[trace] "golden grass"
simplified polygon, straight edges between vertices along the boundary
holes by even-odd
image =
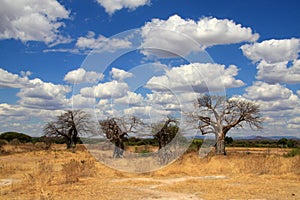
[[[110,168],[97,161],[80,145],[75,153],[63,149],[63,145],[55,145],[54,150],[44,151],[31,150],[23,151],[22,146],[17,147],[18,152],[0,156],[0,180],[12,180],[12,184],[0,185],[0,191],[1,199],[169,199],[293,199],[300,199],[300,156],[288,158],[284,157],[274,149],[270,152],[266,149],[239,149],[239,153],[230,147],[228,156],[213,156],[200,159],[196,153],[188,153],[172,164],[158,171],[139,174],[121,172]],[[265,151],[265,153],[258,153],[257,151]]]

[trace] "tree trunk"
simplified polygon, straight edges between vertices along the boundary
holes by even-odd
[[[226,155],[225,146],[225,135],[223,134],[221,134],[217,136],[216,147],[216,154],[219,155]]]
[[[67,149],[70,149],[72,145],[72,142],[71,141],[67,139],[66,143],[67,147]]]
[[[70,149],[72,146],[72,138],[66,137],[65,138],[67,149]]]

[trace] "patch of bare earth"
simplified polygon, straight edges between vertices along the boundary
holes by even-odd
[[[229,149],[229,156],[214,156],[201,159],[196,153],[188,153],[174,163],[158,171],[140,174],[125,173],[114,170],[98,162],[86,151],[82,148],[75,153],[64,150],[59,145],[57,150],[24,152],[20,151],[16,154],[0,155],[0,199],[100,199],[205,199],[300,199],[300,157],[285,158],[273,150],[256,149],[249,153],[250,148],[242,153],[243,149],[238,149],[239,153],[235,153],[233,149]]]

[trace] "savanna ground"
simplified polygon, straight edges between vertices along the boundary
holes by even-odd
[[[237,148],[228,148],[228,156],[209,156],[201,159],[196,152],[187,153],[172,164],[158,171],[138,174],[121,172],[110,168],[99,162],[82,146],[78,145],[76,153],[66,150],[64,145],[54,145],[50,151],[38,150],[32,145],[27,144],[15,146],[5,145],[5,149],[9,154],[0,155],[0,199],[101,199],[300,199],[300,156],[290,157],[283,157],[282,154],[286,153],[289,149]]]

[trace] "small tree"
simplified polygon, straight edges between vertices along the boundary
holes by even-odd
[[[90,119],[90,115],[85,112],[81,110],[68,110],[59,116],[58,116],[56,121],[50,122],[44,127],[44,130],[45,136],[52,137],[63,137],[65,140],[67,147],[68,148],[75,147],[79,140],[79,139],[78,135],[83,134],[90,132],[92,132],[92,128]]]
[[[158,141],[159,149],[159,154],[158,152],[159,160],[160,164],[166,164],[176,156],[170,149],[171,148],[166,148],[166,147],[175,137],[179,130],[179,128],[177,125],[177,120],[172,118],[168,117],[165,121],[164,123],[160,123],[155,125],[153,125],[154,130],[156,133],[155,135],[154,133],[154,138]]]
[[[203,135],[211,133],[215,135],[216,141],[216,154],[222,154],[226,155],[225,146],[225,137],[229,130],[235,127],[241,127],[241,128],[245,125],[247,125],[254,129],[262,129],[262,123],[263,121],[261,116],[260,111],[259,105],[247,100],[239,98],[234,98],[228,99],[222,96],[215,96],[205,95],[198,98],[195,111],[187,115],[194,121],[196,120],[198,124],[197,127]]]
[[[99,121],[99,123],[103,132],[108,140],[115,144],[114,152],[113,154],[113,158],[122,158],[125,147],[124,143],[128,136],[128,133],[135,132],[136,132],[139,127],[144,124],[135,116],[131,116],[129,117],[124,117],[116,118],[114,117]]]
[[[232,144],[233,142],[233,138],[231,137],[226,136],[225,139],[225,144]]]
[[[159,149],[163,148],[164,147],[169,143],[172,141],[172,140],[176,135],[179,130],[179,128],[177,125],[177,120],[169,117],[167,119],[164,123],[162,123],[154,125],[154,129],[156,129],[156,133],[154,134],[154,138],[157,139],[159,145]]]
[[[283,148],[287,146],[288,142],[288,139],[286,138],[281,138],[281,139],[277,141],[277,145],[279,145]]]

